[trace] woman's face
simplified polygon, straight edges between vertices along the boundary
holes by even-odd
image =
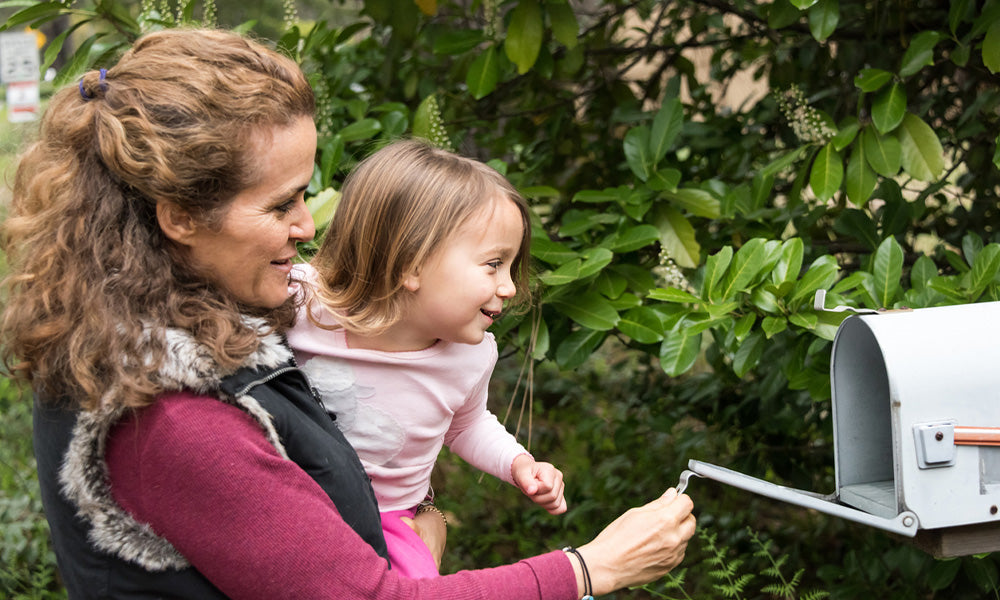
[[[277,308],[289,297],[288,280],[297,243],[311,240],[315,233],[314,223],[304,201],[304,192],[312,176],[317,139],[316,130],[311,117],[301,117],[290,125],[262,131],[255,137],[251,163],[257,167],[259,177],[256,184],[238,194],[232,201],[218,229],[199,227],[183,242],[189,249],[188,257],[207,278],[244,304],[262,308]]]

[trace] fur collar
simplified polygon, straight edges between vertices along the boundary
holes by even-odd
[[[114,502],[108,482],[108,471],[104,456],[109,431],[129,410],[105,402],[100,410],[80,412],[59,476],[63,493],[77,508],[77,514],[91,525],[90,540],[97,548],[152,571],[186,568],[190,564],[168,541],[156,535],[148,525],[137,521]],[[252,396],[231,397],[221,391],[222,380],[239,370],[227,371],[220,369],[212,359],[210,351],[185,331],[170,329],[164,333],[167,346],[166,358],[158,374],[164,390],[187,390],[204,395],[215,396],[248,412],[261,426],[270,441],[282,456],[287,456],[270,416]],[[247,319],[247,323],[261,332],[261,345],[239,368],[275,368],[287,363],[293,356],[280,335],[274,333],[264,334],[262,321]],[[112,398],[116,391],[110,388],[104,398]]]

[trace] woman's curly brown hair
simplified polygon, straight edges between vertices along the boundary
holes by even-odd
[[[3,284],[6,305],[0,331],[4,365],[16,374],[29,379],[41,397],[67,400],[89,410],[104,402],[136,407],[148,404],[159,390],[154,375],[165,353],[161,337],[152,333],[163,327],[182,327],[211,349],[222,368],[233,368],[257,346],[258,332],[244,324],[242,316],[253,310],[237,303],[192,271],[161,232],[155,215],[157,201],[174,203],[204,226],[217,226],[234,196],[255,183],[251,137],[262,128],[288,125],[315,110],[312,90],[295,62],[235,33],[207,30],[168,30],[143,36],[107,73],[95,71],[54,95],[42,121],[39,138],[22,155],[14,181],[12,206],[1,233],[10,271]],[[259,314],[273,328],[289,324],[294,308],[288,303],[280,309]]]

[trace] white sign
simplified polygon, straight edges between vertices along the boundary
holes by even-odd
[[[0,80],[4,83],[27,81],[39,81],[40,61],[37,36],[33,33],[27,32],[6,32],[0,34]]]
[[[6,95],[8,118],[9,123],[35,121],[40,115],[40,102],[39,83],[35,81],[23,81],[19,82],[9,82],[6,87]]]

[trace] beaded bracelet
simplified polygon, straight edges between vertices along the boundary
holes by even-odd
[[[447,527],[448,521],[444,513],[438,508],[434,504],[431,500],[423,500],[418,506],[415,512],[414,517],[424,512],[435,512],[440,516]]]
[[[575,548],[571,546],[564,547],[562,551],[574,554],[578,558],[584,577],[584,597],[580,600],[594,600],[592,593],[593,592],[589,572],[581,553]]]

